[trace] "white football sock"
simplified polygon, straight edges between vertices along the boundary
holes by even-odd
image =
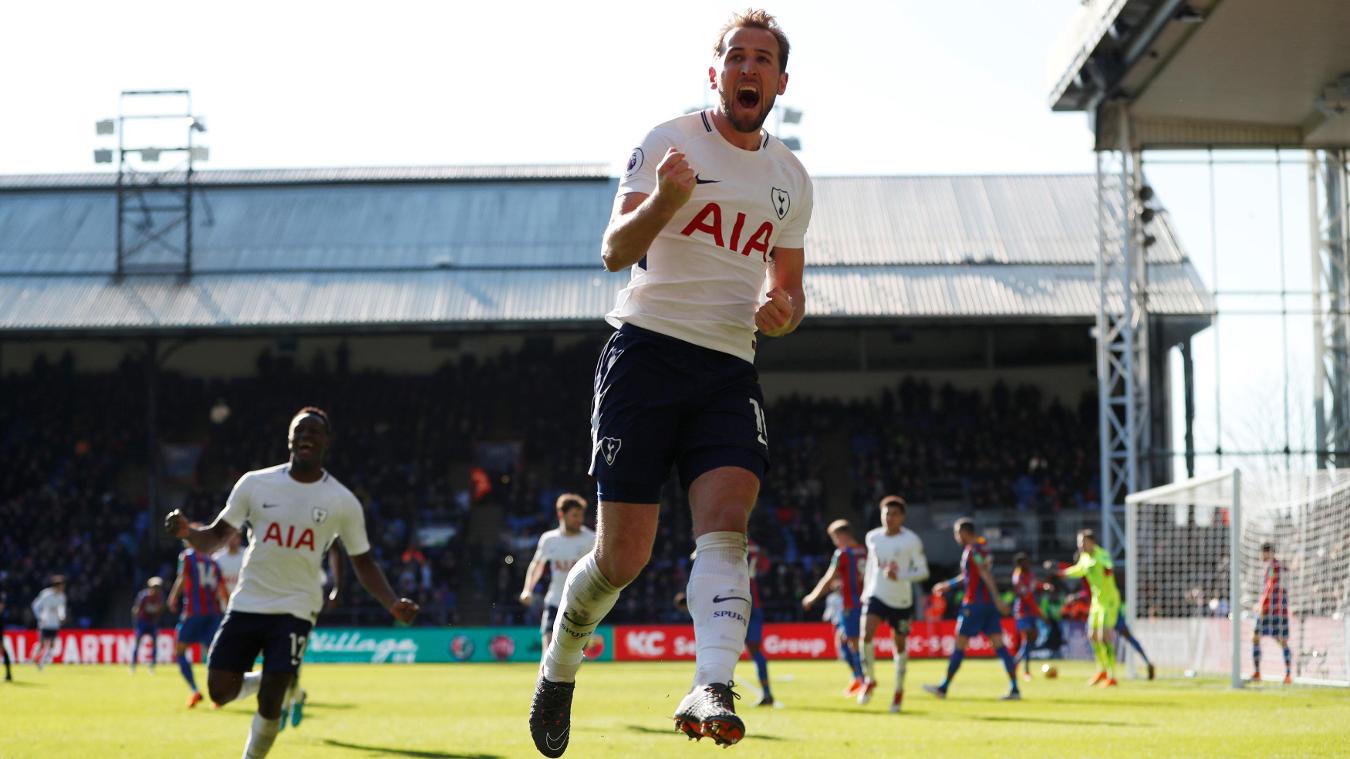
[[[243,675],[243,680],[239,691],[234,700],[246,698],[254,695],[258,692],[261,682],[262,672],[248,672]]]
[[[876,657],[875,642],[875,638],[865,642],[860,642],[862,650],[864,675],[866,679],[875,682],[875,661]]]
[[[598,567],[593,550],[574,565],[567,577],[554,625],[552,640],[543,659],[542,675],[551,682],[574,682],[583,656],[583,652],[595,629],[617,602],[621,589],[608,581]]]
[[[244,749],[243,759],[263,759],[270,750],[280,729],[280,718],[273,720],[266,719],[259,713],[255,713],[249,738]]]
[[[894,666],[895,670],[895,690],[899,692],[904,690],[904,681],[906,674],[908,655],[907,650],[897,650],[893,655]]]
[[[732,679],[735,665],[744,646],[751,605],[746,535],[732,530],[708,533],[696,539],[696,556],[690,573],[686,594],[689,611],[693,620],[696,643],[696,665],[694,687],[715,683],[729,683]]]

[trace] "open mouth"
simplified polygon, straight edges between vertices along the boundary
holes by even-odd
[[[736,96],[736,102],[741,106],[747,108],[754,108],[758,106],[760,102],[760,93],[755,87],[748,85],[743,85],[737,89]]]

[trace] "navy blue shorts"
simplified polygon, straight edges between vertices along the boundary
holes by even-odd
[[[546,604],[541,617],[540,631],[541,635],[545,634],[552,635],[554,624],[557,615],[558,607]]]
[[[658,504],[661,489],[673,465],[677,467],[681,483],[686,488],[700,475],[718,467],[733,466],[749,470],[762,480],[769,463],[768,442],[763,412],[764,402],[754,365],[740,358],[626,324],[613,334],[602,350],[595,373],[591,424],[593,451],[589,473],[597,479],[598,500]]]
[[[158,632],[156,624],[144,622],[137,622],[135,628],[135,638],[138,639],[145,636],[156,637]]]
[[[183,618],[176,627],[177,639],[179,643],[192,644],[209,644],[213,638],[221,622],[221,615],[197,615]]]
[[[763,610],[758,606],[753,606],[750,615],[746,635],[746,643],[760,644],[762,642],[764,618]]]
[[[983,634],[992,641],[993,637],[1002,633],[1001,616],[996,605],[992,603],[975,603],[962,605],[959,612],[957,628],[958,635],[965,636],[969,638]]]
[[[259,653],[263,658],[263,671],[275,673],[295,673],[300,665],[313,623],[287,614],[264,614],[233,611],[226,614],[212,641],[208,657],[208,669],[236,672],[250,672]]]
[[[863,607],[863,615],[875,616],[886,622],[892,629],[893,635],[909,635],[913,616],[913,607],[893,607],[874,597],[864,598]]]
[[[1256,631],[1259,636],[1265,636],[1283,639],[1289,639],[1289,619],[1287,615],[1277,615],[1263,614],[1258,621]]]
[[[58,640],[59,628],[39,628],[39,635],[40,641],[53,641]]]
[[[840,616],[835,625],[838,630],[840,630],[845,638],[856,638],[860,636],[861,628],[860,624],[861,620],[861,609],[858,605],[852,608],[841,612]]]

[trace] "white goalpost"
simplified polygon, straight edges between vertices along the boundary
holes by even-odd
[[[1163,675],[1221,675],[1238,688],[1253,671],[1253,636],[1259,627],[1267,568],[1261,546],[1269,544],[1280,567],[1281,584],[1288,598],[1287,634],[1294,682],[1350,687],[1350,470],[1321,470],[1306,474],[1277,474],[1255,477],[1230,470],[1128,495],[1126,499],[1126,619]],[[1274,638],[1265,634],[1260,640],[1263,677],[1277,681],[1284,677],[1284,653]]]

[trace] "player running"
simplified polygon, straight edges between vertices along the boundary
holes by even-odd
[[[224,508],[210,526],[193,525],[176,509],[164,518],[169,535],[189,542],[195,549],[208,553],[225,543],[230,533],[250,524],[255,539],[248,546],[237,588],[209,652],[208,693],[217,706],[257,693],[258,708],[244,751],[244,759],[259,759],[268,753],[280,728],[281,709],[324,599],[317,579],[326,550],[339,536],[350,553],[353,569],[364,587],[401,623],[412,622],[420,608],[413,600],[397,598],[370,551],[361,503],[322,467],[333,432],[326,412],[306,406],[291,419],[288,437],[289,463],[245,473],[235,485]],[[264,660],[261,673],[250,672],[260,652]]]
[[[1284,585],[1283,564],[1275,557],[1273,544],[1268,542],[1261,545],[1261,556],[1264,563],[1263,573],[1264,583],[1262,594],[1254,610],[1257,614],[1258,621],[1253,633],[1253,668],[1252,682],[1260,682],[1261,640],[1263,636],[1273,637],[1282,648],[1285,670],[1284,685],[1292,683],[1291,653],[1288,641],[1289,635],[1289,619],[1288,596]]]
[[[550,572],[549,585],[544,597],[544,609],[541,617],[540,632],[543,651],[548,649],[558,608],[561,602],[565,580],[572,567],[595,547],[595,533],[584,524],[587,502],[582,496],[567,492],[556,499],[555,506],[559,526],[542,534],[538,541],[536,551],[527,569],[523,587],[519,597],[521,603],[528,606],[532,600],[533,590],[547,568]]]
[[[4,580],[3,573],[0,573],[0,632],[5,629],[7,621],[7,593],[3,585]],[[13,682],[11,668],[11,658],[8,646],[4,640],[2,635],[0,635],[0,652],[3,656],[3,661],[5,669],[5,682]]]
[[[753,362],[758,334],[776,337],[792,333],[805,315],[803,240],[812,210],[812,183],[796,156],[760,127],[787,86],[788,41],[773,17],[761,10],[735,15],[719,33],[708,77],[718,105],[658,125],[630,155],[603,240],[602,257],[608,271],[630,270],[630,281],[606,319],[617,329],[601,353],[594,379],[591,474],[596,477],[599,505],[597,545],[568,575],[551,645],[545,655],[531,708],[530,731],[540,753],[560,757],[569,743],[571,699],[583,649],[620,594],[648,562],[657,530],[661,487],[674,464],[689,498],[697,556],[690,571],[687,596],[696,638],[693,686],[674,712],[675,727],[693,739],[709,736],[719,745],[736,744],[746,731],[734,708],[733,671],[744,644],[751,606],[745,529],[769,460],[763,400]]]
[[[193,708],[203,699],[196,685],[191,663],[186,656],[187,649],[194,644],[202,646],[203,653],[213,639],[221,622],[222,610],[227,607],[228,599],[222,581],[219,567],[210,556],[189,546],[179,553],[177,576],[168,596],[168,609],[177,611],[179,599],[183,601],[181,618],[176,628],[175,660],[184,679],[191,689],[186,707]]]
[[[888,495],[879,502],[881,525],[865,535],[866,565],[862,595],[863,623],[861,648],[865,681],[863,689],[856,696],[860,706],[868,703],[877,684],[875,673],[875,636],[881,622],[886,622],[891,628],[894,647],[895,688],[890,709],[893,713],[901,711],[908,658],[907,639],[914,616],[913,584],[928,579],[929,570],[922,543],[917,534],[903,527],[907,506],[905,499],[897,495]]]
[[[1040,644],[1048,634],[1048,628],[1037,599],[1037,592],[1042,588],[1036,576],[1029,556],[1022,551],[1014,555],[1014,568],[1012,580],[1014,600],[1012,612],[1015,622],[1018,640],[1016,660],[1021,662],[1024,668],[1022,678],[1028,681],[1032,680],[1030,660],[1030,653],[1033,647]]]
[[[35,617],[39,634],[39,643],[34,655],[34,660],[37,670],[41,671],[54,655],[54,649],[58,639],[59,630],[66,617],[67,607],[64,576],[58,574],[51,577],[51,585],[41,591],[31,604],[31,609]]]
[[[1115,687],[1118,683],[1114,676],[1116,659],[1115,630],[1121,606],[1121,598],[1115,582],[1113,564],[1108,552],[1099,545],[1092,530],[1084,529],[1078,533],[1079,558],[1076,564],[1060,571],[1060,576],[1070,578],[1082,578],[1087,581],[1091,594],[1091,604],[1089,610],[1089,636],[1100,670],[1090,681],[1089,685],[1101,684],[1105,687]]]
[[[993,562],[986,540],[976,534],[974,522],[968,518],[960,518],[953,526],[954,540],[964,548],[961,560],[961,576],[934,586],[935,593],[946,593],[958,586],[964,585],[964,594],[958,617],[957,632],[954,649],[950,657],[945,679],[939,685],[924,685],[924,690],[940,698],[946,697],[952,680],[960,667],[971,637],[984,635],[1002,662],[1009,678],[1010,689],[1000,700],[1019,700],[1021,696],[1017,682],[1015,662],[1000,622],[1000,616],[1008,613],[1008,607],[999,595],[993,572]]]
[[[837,519],[828,526],[827,531],[836,548],[827,570],[810,593],[802,599],[803,609],[810,609],[838,580],[843,606],[835,621],[837,644],[854,677],[844,692],[844,696],[855,697],[865,690],[865,678],[859,653],[862,579],[867,561],[867,549],[858,543],[847,520]]]
[[[163,581],[160,577],[151,577],[147,581],[146,587],[137,593],[131,608],[134,624],[134,639],[131,651],[130,672],[134,674],[138,662],[141,640],[146,637],[150,638],[149,671],[153,674],[157,658],[156,644],[157,640],[159,619],[164,610]]]
[[[758,577],[768,572],[769,562],[767,555],[755,541],[747,540],[747,559],[749,571],[752,606],[746,634],[745,647],[755,664],[762,694],[756,706],[767,707],[775,704],[770,685],[767,660],[762,648],[764,616],[759,590]]]

